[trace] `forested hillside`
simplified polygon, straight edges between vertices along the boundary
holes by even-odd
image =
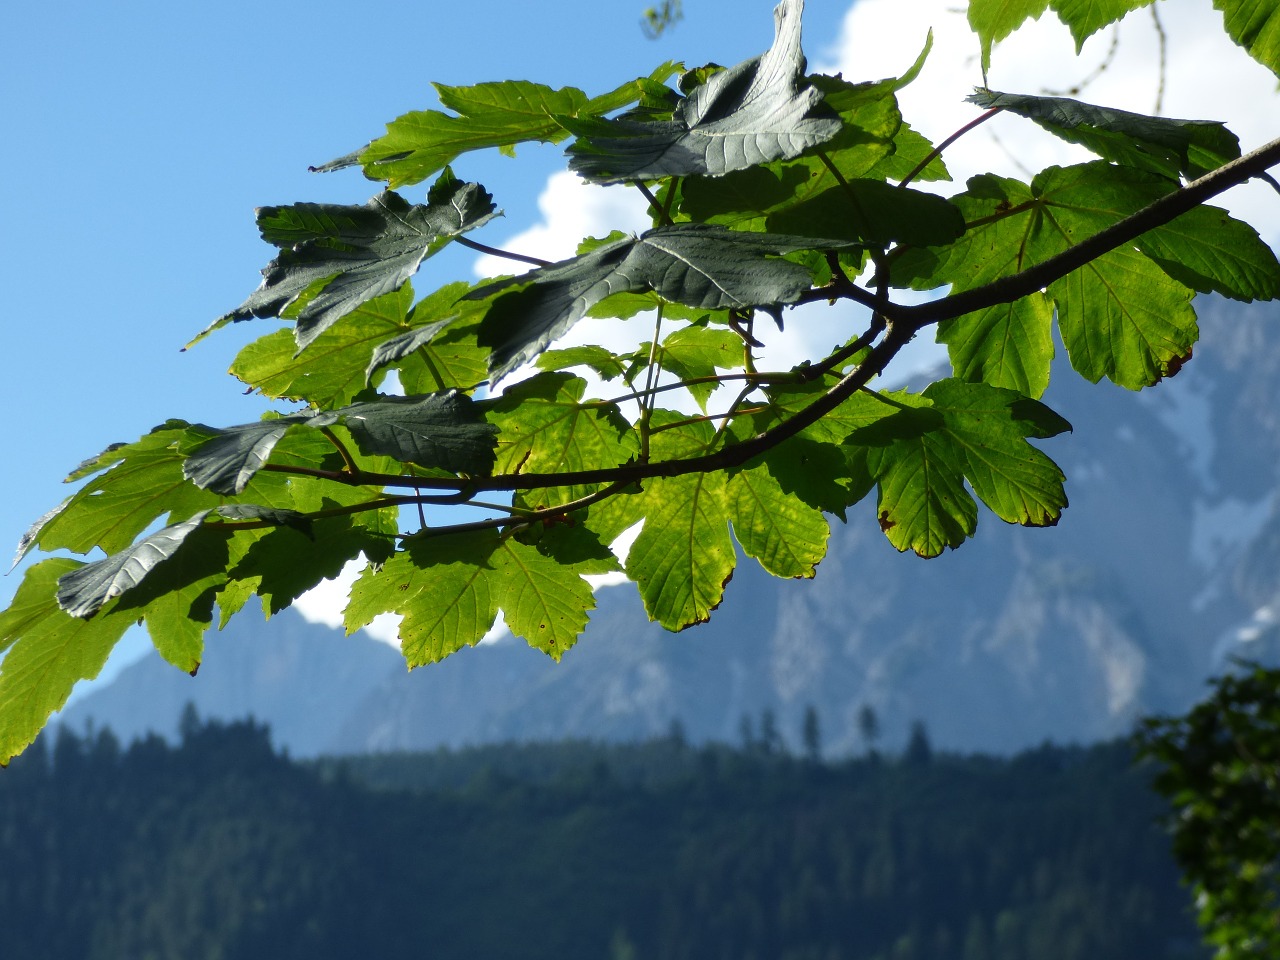
[[[871,756],[832,765],[788,755],[764,737],[741,749],[687,746],[678,735],[630,747],[572,743],[297,763],[272,751],[265,727],[201,723],[189,712],[178,747],[153,737],[123,749],[111,733],[60,734],[52,750],[33,749],[0,778],[0,914],[6,956],[50,958],[322,958],[359,956],[587,960],[670,958],[745,960],[923,960],[1173,958],[1204,956],[1157,818],[1161,808],[1122,744],[1082,749],[1045,748],[1007,760],[934,754],[922,739],[906,757]]]

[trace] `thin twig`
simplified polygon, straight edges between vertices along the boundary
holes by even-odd
[[[1167,53],[1168,39],[1156,4],[1151,5],[1152,17],[1158,40],[1158,89],[1153,113],[1158,116],[1162,113],[1167,77]]]

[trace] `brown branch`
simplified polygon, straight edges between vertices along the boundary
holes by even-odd
[[[1280,163],[1280,138],[1224,165],[1184,187],[1158,199],[1146,207],[1063,252],[1021,272],[983,286],[918,305],[903,306],[890,303],[880,305],[887,318],[912,326],[913,332],[925,326],[999,304],[1009,303],[1042,289],[1109,252],[1135,240],[1144,233],[1167,223],[1229,189],[1266,172],[1268,168]]]
[[[459,503],[480,491],[516,491],[580,485],[608,484],[611,490],[656,477],[670,477],[735,468],[764,453],[820,420],[877,376],[922,327],[996,304],[1011,302],[1043,288],[1097,258],[1192,209],[1233,186],[1260,175],[1280,161],[1280,140],[1276,140],[1164,197],[1070,249],[1020,273],[974,289],[919,305],[901,306],[854,286],[842,295],[863,302],[885,319],[885,336],[871,349],[865,360],[811,404],[780,423],[746,441],[688,459],[651,462],[631,462],[613,467],[545,474],[514,474],[472,478],[409,478],[393,475],[331,471],[267,464],[263,469],[317,477],[351,485],[399,486],[455,490]],[[564,506],[563,513],[606,497],[604,490]],[[510,517],[479,522],[492,527],[511,523]]]

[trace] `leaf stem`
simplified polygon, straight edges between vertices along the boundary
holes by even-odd
[[[346,466],[346,470],[351,473],[357,473],[360,469],[347,448],[342,442],[334,433],[331,428],[326,426],[320,428],[320,432],[325,436],[336,449],[342,458]]]
[[[940,143],[899,182],[898,187],[904,187],[924,171],[933,160],[940,156],[943,151],[964,135],[988,120],[1001,111],[1002,108],[990,108],[978,117],[963,126]]]
[[[658,202],[657,198],[643,181],[635,180],[633,184],[646,199],[655,216],[665,225],[669,226],[673,225],[668,208]],[[674,185],[668,195],[669,202],[674,191]]]
[[[502,258],[525,263],[538,267],[550,266],[552,262],[539,258],[525,255],[490,246],[460,235],[452,237],[455,242],[479,252]]]

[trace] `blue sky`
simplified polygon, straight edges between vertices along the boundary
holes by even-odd
[[[181,344],[252,291],[272,251],[258,239],[252,218],[254,206],[305,200],[362,203],[377,190],[356,171],[315,176],[306,167],[349,151],[381,133],[385,122],[411,109],[435,106],[432,80],[458,85],[512,77],[583,86],[592,94],[649,71],[664,59],[736,61],[766,48],[772,37],[771,3],[692,0],[678,29],[653,42],[640,31],[641,1],[535,3],[470,0],[466,3],[225,2],[210,4],[56,2],[10,5],[0,73],[0,108],[7,149],[0,151],[1,273],[5,281],[0,387],[12,428],[6,468],[0,472],[0,543],[14,544],[30,523],[67,493],[59,482],[76,463],[114,441],[132,440],[169,416],[223,425],[257,418],[264,405],[243,395],[225,371],[240,344],[269,331],[268,321],[242,324],[180,354]],[[536,199],[548,175],[561,166],[559,148],[521,150],[520,161],[475,154],[458,164],[460,174],[488,185],[511,222],[490,229],[498,237],[537,217]],[[806,23],[811,37],[834,36],[845,5],[812,3]],[[431,263],[436,275],[470,276],[474,256],[461,251]],[[0,583],[0,600],[16,589],[16,575]]]
[[[239,324],[182,353],[181,344],[252,291],[272,250],[257,239],[252,208],[305,200],[362,203],[378,189],[354,170],[315,176],[306,167],[350,151],[381,133],[385,122],[409,110],[436,106],[430,80],[456,84],[517,77],[599,93],[669,60],[732,63],[765,50],[772,38],[772,0],[685,0],[685,19],[664,37],[649,41],[638,26],[645,0],[340,4],[324,0],[210,4],[53,2],[9,5],[0,74],[0,116],[8,148],[0,152],[0,277],[4,282],[0,387],[9,426],[8,455],[0,475],[0,544],[15,544],[29,524],[69,492],[59,482],[70,469],[111,442],[134,439],[169,416],[224,425],[256,419],[265,407],[224,372],[240,345],[272,329],[273,320]],[[945,0],[863,0],[850,17],[850,0],[808,0],[804,43],[811,62],[862,80],[902,72],[921,48],[929,24],[938,31],[938,47],[919,83],[903,95],[909,119],[937,141],[974,113],[959,101],[977,80],[976,47]],[[1242,101],[1233,90],[1275,90],[1263,72],[1223,46],[1206,53],[1194,45],[1213,35],[1209,0],[1168,0],[1160,6],[1177,47],[1166,111],[1236,122],[1248,149],[1280,113],[1275,97]],[[456,164],[458,175],[485,183],[508,216],[482,238],[499,244],[541,224],[543,235],[569,229],[537,203],[556,196],[547,179],[563,167],[560,147],[521,149],[519,162],[492,155],[467,155]],[[1063,32],[1042,24],[995,59],[992,85],[1027,92],[1074,83],[1105,50],[1106,39],[1090,41],[1084,62],[1074,61]],[[1149,111],[1154,90],[1153,31],[1136,17],[1121,28],[1132,65],[1114,69],[1092,93],[1096,101]],[[1042,143],[1022,127],[1000,132],[1000,142],[973,138],[956,149],[956,167],[1006,161],[1011,151],[1039,163]],[[474,276],[475,255],[457,248],[429,262],[423,284]],[[1,604],[17,587],[16,573],[0,583]],[[592,222],[594,201],[585,200],[575,223]]]

